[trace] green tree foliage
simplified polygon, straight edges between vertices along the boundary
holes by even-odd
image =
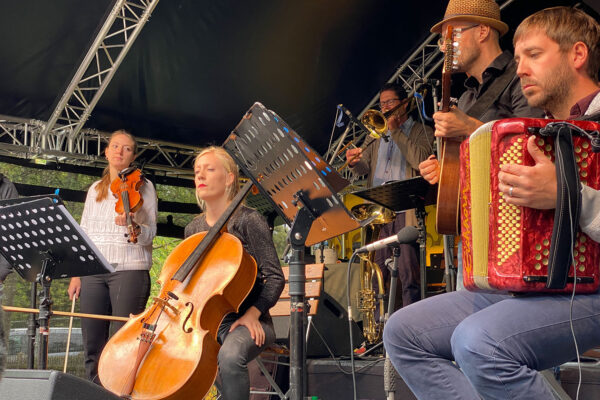
[[[0,162],[0,171],[12,181],[18,183],[86,191],[89,187],[98,177],[81,174],[64,172],[54,169],[34,169]],[[150,273],[152,285],[148,305],[152,304],[152,298],[158,295],[160,287],[157,281],[162,267],[167,257],[182,240],[164,237],[155,237],[153,244],[153,263]],[[12,273],[4,283],[4,295],[1,304],[19,307],[30,307],[31,283],[24,280],[16,273]],[[196,203],[192,181],[189,187],[176,187],[160,184],[156,185],[157,194],[159,198],[167,201],[190,203]],[[52,282],[51,286],[52,310],[70,311],[71,305],[67,292],[70,279],[59,279]],[[8,334],[8,330],[12,328],[23,328],[27,326],[27,322],[32,314],[18,313],[4,313],[4,326]],[[288,228],[278,225],[274,230],[273,237],[277,251],[280,257],[286,245]],[[196,216],[191,214],[169,214],[160,212],[158,223],[165,223],[170,215],[174,224],[178,226],[184,226]],[[73,202],[65,202],[66,207],[76,220],[80,220],[83,209],[83,203]],[[68,326],[70,318],[54,316],[51,319],[51,327]],[[77,363],[77,375],[83,374],[82,362],[81,358],[69,362]],[[73,322],[74,326],[80,327],[80,320],[76,317]],[[75,305],[75,311],[79,312],[79,301]],[[13,368],[25,366],[16,364],[8,366]]]
[[[181,241],[180,239],[161,237],[155,237],[153,244],[153,263],[150,274],[152,284],[151,288],[150,297],[148,301],[148,305],[152,304],[153,297],[157,296],[160,290],[160,284],[157,282],[165,260],[172,251]]]

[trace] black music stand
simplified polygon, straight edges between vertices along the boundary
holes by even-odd
[[[395,212],[399,212],[411,209],[415,209],[419,229],[421,233],[418,240],[420,252],[421,297],[423,300],[426,296],[426,290],[427,286],[426,277],[426,245],[425,206],[436,203],[437,191],[437,186],[431,186],[423,177],[416,177],[400,181],[396,181],[352,193],[355,195],[378,204]]]
[[[435,204],[437,195],[437,186],[432,186],[421,177],[416,177],[406,180],[396,181],[353,193],[353,194],[387,208],[397,213],[405,210],[414,209],[417,217],[420,234],[418,238],[420,253],[421,299],[425,299],[427,286],[426,277],[426,246],[425,205]],[[394,311],[400,254],[400,246],[392,245],[393,259],[387,312],[384,318],[385,323]],[[395,390],[395,372],[387,351],[384,366],[384,389],[388,398],[393,398]]]
[[[305,356],[304,318],[305,314],[305,274],[304,247],[323,241],[358,228],[360,224],[352,216],[336,193],[349,183],[327,164],[325,160],[310,147],[276,114],[259,103],[255,103],[236,127],[223,146],[235,160],[243,171],[255,184],[266,198],[270,200],[281,217],[291,228],[289,238],[292,248],[292,256],[289,265],[289,291],[291,299],[290,348],[290,391],[292,400],[304,400],[305,382],[304,377],[306,361]]]
[[[39,304],[39,315],[38,319],[40,338],[38,365],[39,369],[46,369],[49,331],[49,319],[52,313],[51,309],[50,286],[53,279],[90,275],[114,272],[114,268],[106,260],[69,213],[57,195],[29,197],[0,201],[0,252],[16,272],[27,281],[40,283],[42,289]],[[34,345],[33,337],[30,345]]]

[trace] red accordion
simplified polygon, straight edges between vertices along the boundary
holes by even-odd
[[[524,165],[533,165],[533,161],[527,150],[527,142],[532,130],[543,127],[554,120],[516,118],[489,122],[478,129],[461,145],[461,232],[463,244],[464,287],[473,290],[522,292],[539,292],[570,293],[573,289],[573,264],[570,268],[565,289],[547,289],[545,283],[547,275],[550,246],[554,221],[554,210],[539,210],[507,204],[498,190],[498,174],[501,165],[513,163]],[[600,245],[578,230],[573,250],[577,280],[576,293],[593,293],[599,288]],[[593,153],[590,141],[587,137],[573,135],[573,143],[580,179],[583,184],[595,189],[600,188],[600,153]],[[554,161],[554,139],[536,135],[536,142],[542,151]],[[600,130],[600,125],[590,121],[568,121],[587,131]]]

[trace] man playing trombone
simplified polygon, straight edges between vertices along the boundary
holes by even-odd
[[[346,153],[348,164],[354,172],[360,175],[367,175],[367,183],[368,187],[378,186],[386,182],[406,179],[419,176],[418,165],[432,153],[433,131],[429,126],[414,120],[409,114],[408,101],[406,92],[400,84],[388,83],[380,90],[379,101],[381,111],[385,114],[392,112],[387,118],[387,140],[375,139],[369,136],[362,148],[349,149]],[[416,248],[412,245],[401,245],[401,255],[399,273],[403,306],[416,302],[420,299],[420,278],[418,258]],[[403,213],[398,213],[394,221],[382,226],[379,236],[381,238],[389,236],[397,232],[406,225],[416,225],[417,221],[413,209]],[[375,261],[382,269],[384,281],[388,282],[389,273],[385,265],[385,260],[391,256],[391,251],[387,249],[376,252]]]

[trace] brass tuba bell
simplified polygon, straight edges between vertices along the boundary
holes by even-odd
[[[385,315],[384,294],[384,284],[383,275],[380,266],[373,259],[374,254],[366,255],[359,255],[361,262],[360,277],[361,289],[356,293],[358,309],[363,315],[363,335],[368,343],[374,343],[381,339],[383,331],[383,318],[380,318]],[[363,227],[361,231],[361,246],[377,238],[382,224],[385,224],[393,221],[395,217],[394,212],[382,206],[372,203],[362,203],[352,207],[351,212],[356,219],[360,220]],[[373,277],[377,280],[378,295],[375,291],[372,286]],[[375,322],[375,310],[379,307],[380,322]]]
[[[360,221],[366,221],[361,224],[364,225],[372,225],[385,224],[391,222],[396,218],[394,212],[382,206],[372,203],[362,203],[352,207],[351,212],[356,219]]]

